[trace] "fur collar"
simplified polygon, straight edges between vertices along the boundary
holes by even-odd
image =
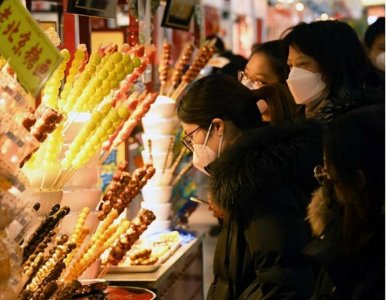
[[[210,166],[210,183],[213,200],[222,208],[228,210],[237,207],[244,207],[248,210],[248,204],[265,195],[277,191],[278,187],[287,184],[292,184],[311,193],[316,183],[313,177],[313,167],[322,162],[322,127],[316,120],[308,120],[292,126],[282,127],[268,126],[248,132],[242,136]]]
[[[323,195],[323,190],[320,186],[313,194],[311,201],[307,209],[308,214],[307,218],[311,226],[312,231],[315,236],[320,236],[323,232],[327,224],[331,222],[334,218],[334,213],[328,208],[327,203]]]

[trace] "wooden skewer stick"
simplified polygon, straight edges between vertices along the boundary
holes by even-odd
[[[177,89],[174,92],[171,97],[171,98],[176,100],[181,95],[184,90],[188,85],[188,83],[186,82],[181,82]]]
[[[178,155],[171,168],[170,169],[170,173],[173,174],[177,169],[179,163],[181,162],[182,158],[186,152],[186,148],[184,147],[183,147]]]
[[[57,176],[56,178],[50,187],[50,189],[54,188],[57,182],[61,176],[63,171],[64,171],[62,166],[61,166]]]
[[[162,174],[164,174],[167,167],[170,154],[173,150],[174,144],[174,137],[170,137],[170,139],[167,151],[164,162],[162,170]]]
[[[190,163],[183,167],[179,173],[172,182],[171,185],[174,186],[178,183],[185,174],[192,168],[193,164],[192,160]]]
[[[153,164],[153,160],[152,149],[152,143],[151,139],[148,139],[147,141],[148,145],[149,163],[152,164]]]

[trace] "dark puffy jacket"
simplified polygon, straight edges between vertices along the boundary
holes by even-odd
[[[314,278],[309,258],[302,253],[303,248],[310,240],[310,231],[305,219],[305,210],[316,182],[313,177],[313,167],[322,162],[321,129],[315,121],[306,121],[305,123],[288,128],[280,128],[269,126],[250,132],[241,137],[210,166],[210,182],[213,199],[218,205],[227,211],[222,230],[219,236],[214,257],[214,271],[215,279],[208,292],[208,299],[224,300],[229,299],[309,299],[313,290]]]
[[[305,253],[315,258],[322,266],[318,276],[317,282],[312,300],[378,300],[385,299],[385,243],[384,228],[382,223],[378,232],[367,233],[362,236],[359,248],[346,250],[343,244],[342,224],[340,211],[338,204],[325,199],[321,189],[317,189],[308,208],[308,216],[313,232],[316,237],[304,250]]]

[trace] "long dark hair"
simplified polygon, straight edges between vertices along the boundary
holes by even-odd
[[[330,89],[330,98],[338,96],[344,86],[347,90],[364,87],[364,77],[367,60],[366,53],[355,31],[347,24],[343,22],[335,20],[329,20],[327,21],[318,21],[307,24],[302,22],[297,25],[286,30],[283,34],[283,39],[287,46],[292,46],[316,60],[319,64],[323,76]]]
[[[259,53],[264,54],[267,58],[271,66],[275,73],[278,77],[280,83],[285,84],[289,74],[289,68],[287,64],[288,48],[285,43],[281,40],[274,40],[263,43],[259,44],[253,46],[252,51],[251,58],[254,54]]]
[[[266,101],[270,111],[271,119],[270,123],[274,125],[282,125],[294,123],[296,105],[287,87],[280,84],[272,84],[264,86],[257,90],[251,90],[230,76],[217,74],[204,77],[197,81],[180,97],[177,110],[178,117],[182,122],[190,124],[196,124],[203,127],[208,126],[214,118],[220,118],[226,121],[231,121],[236,128],[242,131],[254,129],[263,126],[262,116],[256,104],[258,100],[262,99]]]
[[[294,123],[297,117],[296,116],[297,106],[295,102],[291,93],[286,85],[278,83],[279,84],[269,84],[265,85],[258,89],[252,91],[255,97],[255,101],[261,99],[265,100],[268,106],[271,120],[270,123],[273,125],[283,126]]]
[[[385,183],[385,112],[383,104],[378,104],[358,108],[339,117],[332,123],[326,133],[324,141],[324,149],[327,166],[333,181],[343,195],[343,221],[344,239],[348,247],[353,248],[360,243],[359,238],[362,233],[377,231],[384,223]]]

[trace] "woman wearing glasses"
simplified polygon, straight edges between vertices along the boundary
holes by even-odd
[[[318,125],[312,121],[302,125],[293,125],[293,118],[276,126],[263,122],[261,113],[255,102],[262,98],[267,99],[272,96],[264,88],[252,91],[233,79],[225,76],[209,76],[196,81],[180,99],[177,111],[186,135],[183,142],[193,153],[193,162],[196,167],[210,176],[210,191],[213,201],[224,211],[223,228],[218,238],[214,260],[215,279],[209,290],[208,299],[309,299],[313,286],[313,276],[308,259],[300,251],[309,241],[308,225],[304,222],[307,200],[314,187],[313,167],[322,161],[321,131]]]
[[[314,295],[314,299],[385,299],[385,235],[384,231],[385,177],[385,114],[384,105],[373,105],[353,110],[336,119],[328,130],[324,143],[324,151],[325,161],[324,166],[316,166],[315,171],[315,176],[322,186],[315,194],[308,209],[308,213],[313,232],[316,238],[304,251],[317,258],[323,266]]]
[[[244,71],[239,71],[239,81],[249,88],[252,89],[257,89],[267,84],[273,84],[280,83],[286,85],[286,79],[288,78],[289,68],[287,64],[288,48],[282,40],[275,40],[259,44],[253,47],[252,52]]]

